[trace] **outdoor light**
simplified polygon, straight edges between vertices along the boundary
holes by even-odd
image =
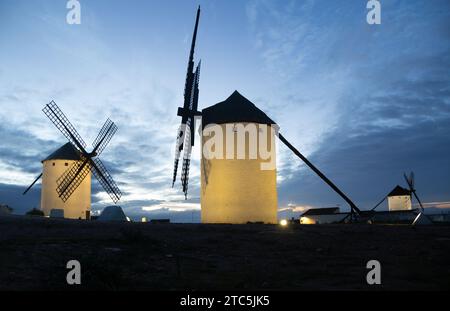
[[[288,221],[285,219],[284,219],[280,221],[280,225],[283,226],[287,226],[288,225]]]

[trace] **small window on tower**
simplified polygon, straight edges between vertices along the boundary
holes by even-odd
[[[55,162],[53,162],[52,165],[55,166]]]
[[[65,163],[66,168],[68,165],[68,163]]]

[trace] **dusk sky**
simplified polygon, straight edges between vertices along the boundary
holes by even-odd
[[[40,110],[53,99],[65,113],[88,144],[93,141],[108,116],[118,125],[119,130],[101,157],[124,194],[120,204],[131,217],[170,218],[174,221],[199,221],[200,199],[199,143],[194,146],[189,195],[186,202],[179,183],[172,190],[171,185],[176,132],[180,122],[175,112],[183,102],[183,91],[189,50],[197,5],[202,7],[195,59],[202,60],[199,107],[203,109],[225,99],[236,89],[278,123],[281,132],[349,196],[362,209],[369,209],[398,184],[406,187],[402,174],[414,170],[419,197],[430,206],[450,208],[450,0],[382,0],[382,25],[367,25],[366,0],[226,1],[81,0],[81,25],[66,24],[66,0],[0,0],[0,204],[8,204],[19,214],[40,205],[40,183],[25,197],[20,194],[42,170],[41,160],[67,141]],[[344,201],[326,185],[283,145],[278,144],[278,192],[280,215],[289,216],[311,207],[341,206],[343,210],[348,208]],[[113,202],[95,181],[93,187],[93,210],[100,210]]]

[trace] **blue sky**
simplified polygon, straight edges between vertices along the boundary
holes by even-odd
[[[403,171],[415,170],[419,195],[431,205],[450,206],[450,3],[445,0],[420,1],[382,0],[382,25],[366,24],[366,2],[361,0],[247,1],[154,1],[82,0],[82,25],[66,25],[66,0],[0,0],[0,201],[22,212],[39,205],[39,184],[26,198],[19,195],[41,170],[40,160],[66,141],[40,110],[53,98],[87,141],[92,141],[106,118],[111,117],[119,127],[119,131],[101,157],[125,194],[121,204],[131,216],[170,217],[175,221],[197,221],[199,217],[199,149],[195,147],[189,199],[186,203],[179,188],[170,189],[175,135],[179,122],[176,111],[182,102],[185,73],[196,8],[200,3],[202,10],[195,60],[202,59],[199,108],[204,108],[223,100],[236,89],[252,101],[280,125],[282,133],[332,179],[363,209],[371,207],[397,184],[403,184]],[[281,214],[286,215],[312,207],[346,204],[283,146],[278,144],[278,189]],[[94,183],[93,209],[100,209],[110,203],[107,195]]]

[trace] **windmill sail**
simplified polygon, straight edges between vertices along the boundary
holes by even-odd
[[[83,181],[89,173],[91,171],[105,190],[110,196],[114,203],[116,203],[120,200],[121,192],[109,173],[99,158],[94,158],[91,156],[97,156],[102,152],[117,130],[117,126],[112,121],[108,119],[95,140],[93,144],[95,150],[87,157],[81,155],[81,161],[76,162],[59,178],[57,189],[58,194],[64,202],[68,200],[73,193]]]
[[[187,119],[185,137],[184,144],[185,146],[184,151],[182,171],[182,175],[181,177],[183,193],[185,194],[185,198],[187,199],[189,176],[190,163],[191,159],[192,147],[194,146],[195,136],[195,121],[192,115]],[[193,85],[191,93],[191,99],[189,108],[193,111],[197,111],[198,106],[199,84],[201,62],[199,62],[195,72]]]
[[[54,101],[52,101],[44,107],[43,111],[47,116],[69,141],[80,153],[80,161],[77,161],[67,170],[63,174],[57,181],[57,193],[62,200],[66,202],[80,185],[89,173],[92,171],[104,189],[110,196],[112,200],[116,203],[120,200],[121,196],[120,190],[114,180],[98,157],[104,150],[116,132],[118,127],[108,118],[93,143],[93,151],[89,153],[86,150],[86,144],[77,132],[75,128]]]
[[[189,58],[184,91],[184,103],[183,107],[178,109],[178,115],[182,117],[181,124],[178,130],[177,134],[175,155],[172,187],[174,186],[177,176],[178,167],[182,151],[184,150],[182,169],[182,174],[181,178],[183,191],[187,198],[187,193],[188,185],[190,160],[192,147],[195,141],[194,128],[195,127],[194,116],[199,114],[198,110],[199,85],[200,69],[201,63],[200,61],[194,73],[194,56],[196,40],[200,15],[200,7],[198,7],[197,14]]]
[[[415,185],[414,174],[412,171],[408,177],[405,172],[404,176],[405,180],[407,183],[409,187],[410,192],[412,193],[418,202],[422,212],[424,212],[424,208],[421,201],[418,196],[416,192]]]
[[[186,133],[185,138],[185,142],[189,142],[187,143],[184,152],[182,170],[181,180],[183,193],[185,194],[185,198],[187,198],[188,184],[189,179],[190,159],[191,157],[192,145],[189,143],[191,136],[189,129]],[[188,120],[188,124],[189,122],[191,120]]]
[[[107,193],[108,193],[115,204],[120,200],[122,194],[118,186],[104,165],[99,158],[94,158],[91,163],[94,169],[93,171],[94,175]]]
[[[99,156],[103,151],[106,147],[116,132],[118,128],[112,121],[108,118],[92,145],[94,148],[93,152],[95,152],[97,157],[98,156]]]
[[[90,159],[81,156],[81,161],[74,162],[70,168],[64,172],[62,176],[58,179],[57,184],[57,192],[60,198],[65,202],[68,200],[73,193],[83,181],[90,172]]]
[[[75,128],[70,122],[65,115],[57,105],[54,101],[52,101],[44,107],[43,111],[46,115],[63,134],[78,150],[82,152],[86,152],[85,147],[86,149],[86,144],[78,133]]]

